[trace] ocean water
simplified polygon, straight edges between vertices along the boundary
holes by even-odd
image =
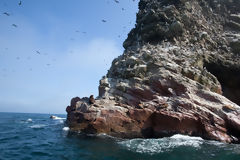
[[[55,119],[49,119],[50,115],[45,114],[0,113],[0,160],[240,160],[240,145],[232,144],[226,144],[214,141],[207,141],[197,137],[192,137],[180,135],[175,135],[169,138],[153,139],[134,139],[130,140],[118,139],[102,134],[103,135],[87,135],[79,133],[72,133],[66,125],[65,120],[66,115],[55,115],[61,118]]]

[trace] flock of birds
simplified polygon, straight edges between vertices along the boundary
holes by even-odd
[[[38,55],[48,55],[46,54],[47,53],[43,54],[38,50],[37,50],[34,52]],[[2,14],[6,16],[10,16],[12,15],[8,12],[3,12]],[[13,23],[11,26],[15,28],[18,28],[19,26],[17,24]],[[23,2],[20,0],[18,3],[19,6],[22,6]],[[102,19],[101,21],[102,23],[106,23],[107,21],[106,19]],[[118,4],[121,2],[118,0],[112,0],[116,3]],[[16,60],[20,60],[21,59],[18,55],[16,58]],[[80,32],[83,34],[87,34],[87,32],[85,31]],[[50,66],[52,64],[48,63],[47,62],[46,66]],[[77,30],[74,32],[78,33],[81,31]],[[125,11],[125,8],[121,8],[122,11]],[[71,41],[72,39],[72,41],[76,39],[72,38],[70,38]],[[27,57],[28,60],[32,59],[30,58],[32,57]],[[122,35],[118,35],[118,38],[122,37],[120,36]],[[2,70],[6,71],[6,68],[2,69]],[[126,29],[126,26],[124,26],[123,29]],[[32,71],[32,68],[30,68],[29,71]],[[55,57],[53,60],[54,61],[56,61]],[[8,48],[5,48],[5,50],[8,50]],[[109,0],[106,2],[109,3]],[[133,2],[136,0],[132,0]],[[131,24],[131,23],[132,22],[128,23]],[[71,53],[73,52],[71,51],[70,51]]]
[[[7,16],[10,16],[10,13],[6,12],[2,13]],[[21,6],[22,5],[22,1],[19,1],[18,5]],[[18,26],[16,24],[12,24],[12,26],[17,28]]]

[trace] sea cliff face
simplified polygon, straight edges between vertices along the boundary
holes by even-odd
[[[199,136],[205,139],[208,139],[231,143],[240,143],[240,60],[240,1],[234,0],[140,0],[139,5],[139,11],[137,14],[136,26],[130,32],[123,45],[125,49],[124,54],[113,60],[112,65],[106,76],[100,80],[99,91],[99,95],[94,101],[93,97],[89,98],[82,98],[76,97],[71,100],[71,103],[66,110],[68,114],[67,119],[68,124],[71,130],[89,133],[105,133],[113,136],[125,138],[134,138],[139,137],[148,138],[170,136],[177,133],[188,135]]]

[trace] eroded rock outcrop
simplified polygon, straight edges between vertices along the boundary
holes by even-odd
[[[114,60],[110,69],[107,74],[100,80],[99,91],[99,96],[93,101],[88,98],[73,98],[70,105],[66,110],[68,114],[67,121],[71,130],[80,131],[88,133],[106,133],[113,136],[127,138],[143,137],[146,138],[170,136],[177,133],[203,137],[201,138],[216,140],[229,143],[233,142],[240,143],[240,63],[239,59],[240,55],[240,17],[240,4],[238,0],[144,0],[140,0],[135,28],[129,33],[128,37],[124,43],[125,50],[123,54]]]

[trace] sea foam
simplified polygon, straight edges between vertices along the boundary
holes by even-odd
[[[65,118],[54,116],[54,118],[52,119],[57,120],[65,120],[67,118]]]
[[[127,140],[119,142],[117,143],[119,144],[128,150],[139,153],[144,153],[153,154],[160,153],[173,150],[173,149],[178,147],[185,146],[193,147],[197,149],[200,148],[204,141],[202,138],[198,137],[192,137],[178,134],[171,137],[158,139],[135,139]]]
[[[197,140],[201,141],[204,140],[200,137],[186,136],[188,135],[175,134],[177,135],[173,135],[173,136],[169,138],[175,139],[179,139],[192,140]]]
[[[64,122],[61,118],[59,121],[60,124],[64,123]]]
[[[65,131],[69,131],[70,128],[68,127],[63,127],[63,129],[61,130]]]
[[[28,121],[26,122],[32,122],[32,119],[30,118],[26,120]]]
[[[30,118],[26,119],[28,120],[23,120],[17,121],[20,123],[32,123],[34,121]]]
[[[30,126],[30,128],[37,129],[43,128],[47,125],[41,124],[38,124]]]

